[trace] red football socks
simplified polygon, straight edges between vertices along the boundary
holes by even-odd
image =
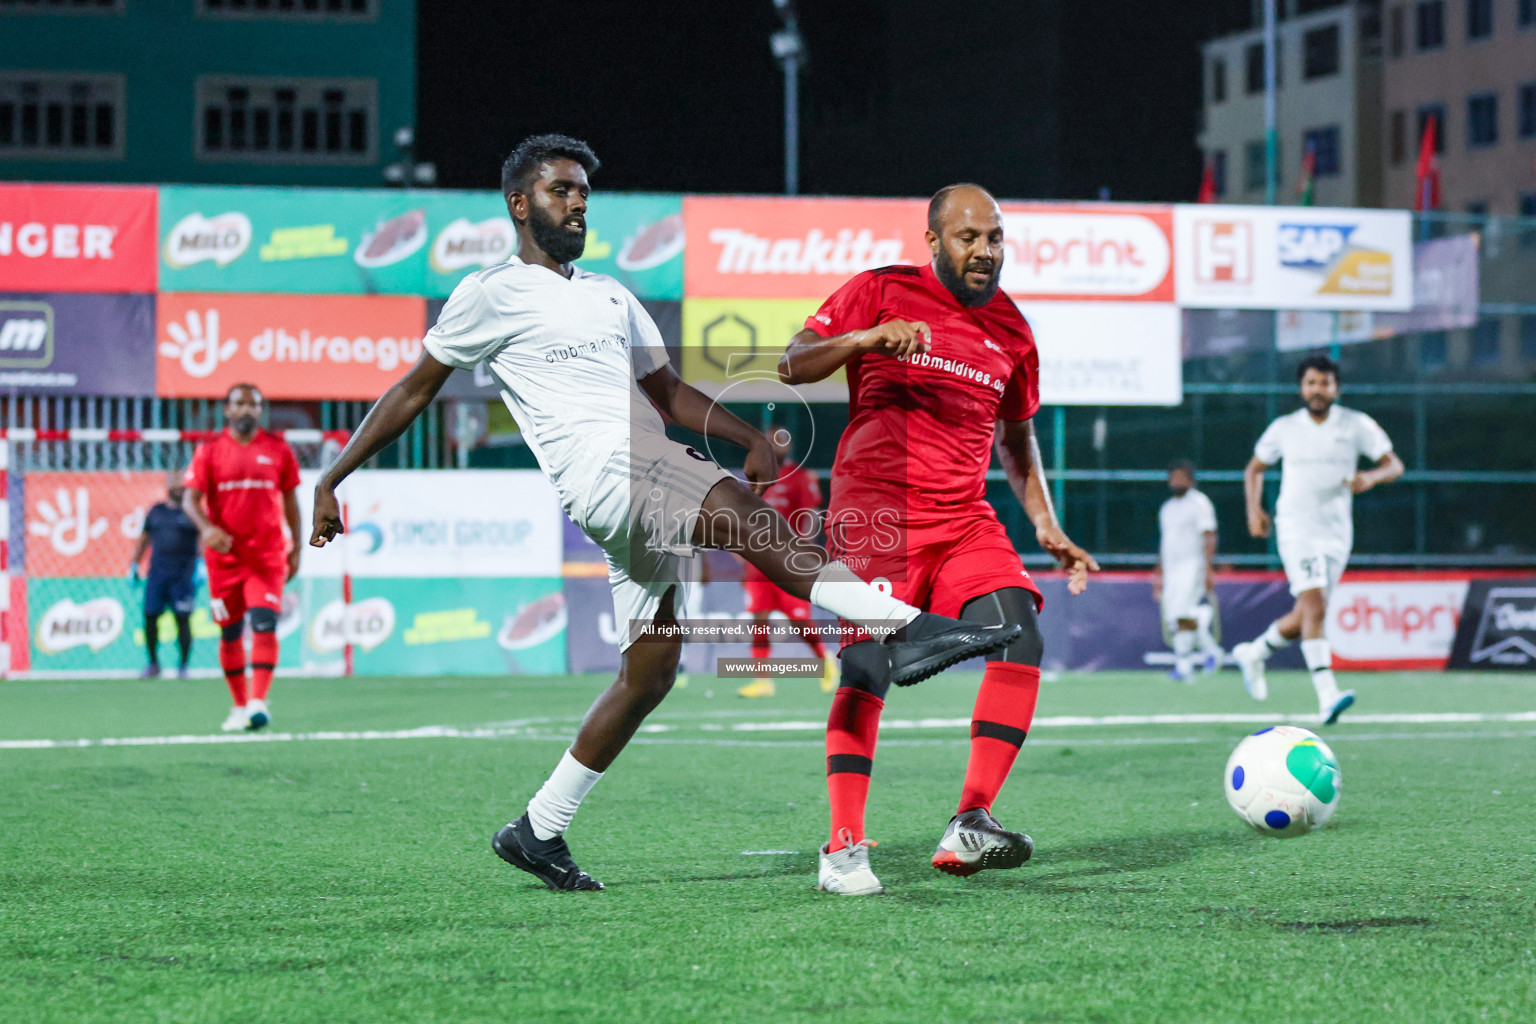
[[[220,640],[219,644],[219,660],[236,707],[244,707],[247,701],[246,661],[243,640]]]
[[[801,636],[816,658],[825,658],[825,649],[816,631],[815,623],[808,619],[796,619],[791,622],[802,631]]]
[[[753,659],[760,660],[768,658],[771,651],[771,643],[765,636],[761,636],[754,631],[752,638],[751,649],[751,655]]]
[[[831,835],[828,851],[834,852],[845,846],[840,836],[847,830],[855,843],[865,838],[865,814],[873,759],[884,700],[864,691],[845,686],[837,690],[833,700],[826,737],[828,787],[831,809]]]
[[[1036,708],[1040,677],[1039,667],[988,661],[973,712],[971,750],[958,812],[979,808],[991,809],[1024,742]]]
[[[253,632],[252,637],[251,663],[252,673],[252,691],[251,696],[255,699],[265,701],[270,690],[272,676],[278,659],[279,647],[278,639],[275,633]]]

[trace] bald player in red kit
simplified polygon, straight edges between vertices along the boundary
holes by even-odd
[[[300,482],[297,460],[290,446],[278,435],[258,428],[265,401],[256,386],[244,384],[229,389],[225,405],[226,429],[218,437],[199,446],[186,473],[183,508],[200,531],[205,553],[213,620],[222,628],[218,655],[235,705],[223,725],[224,731],[259,730],[271,722],[266,700],[279,653],[277,626],[284,584],[298,573],[300,514],[295,492]],[[250,676],[248,681],[243,629],[248,614],[252,634]]]
[[[1063,533],[1050,500],[1032,419],[1039,407],[1038,356],[1030,327],[1013,302],[999,290],[1004,255],[1002,214],[988,191],[963,183],[940,190],[930,202],[926,236],[933,262],[922,267],[894,266],[863,272],[832,295],[792,341],[779,365],[780,378],[789,384],[812,383],[846,367],[851,413],[832,468],[827,547],[864,579],[925,610],[978,622],[1020,624],[1019,639],[989,656],[973,713],[970,757],[958,805],[931,861],[936,868],[956,876],[1023,865],[1034,849],[1029,836],[1002,828],[990,812],[1029,729],[1037,700],[1043,644],[1036,619],[1041,597],[985,495],[985,476],[995,447],[1011,486],[1034,526],[1038,542],[1069,572],[1069,591],[1080,594],[1097,563]],[[870,867],[864,816],[880,717],[889,683],[876,643],[863,639],[842,649],[842,684],[835,695],[826,739],[831,836],[820,857],[819,888],[849,895],[883,892]]]
[[[745,563],[743,573],[746,611],[753,616],[752,658],[760,660],[768,658],[771,652],[771,641],[766,633],[772,612],[780,612],[814,656],[823,660],[822,691],[830,693],[837,687],[837,661],[828,657],[812,620],[812,606],[781,589],[751,563]],[[769,431],[768,440],[780,457],[781,469],[776,479],[762,495],[765,502],[779,513],[801,537],[814,538],[820,531],[821,488],[815,475],[792,459],[793,441],[788,430],[780,425]],[[738,689],[738,695],[750,698],[773,697],[777,690],[771,678],[762,677]]]

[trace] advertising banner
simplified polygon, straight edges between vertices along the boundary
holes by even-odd
[[[1386,670],[1443,669],[1451,652],[1469,585],[1468,580],[1360,573],[1349,576],[1331,593],[1324,631],[1333,648],[1335,667],[1344,670],[1377,669]]]
[[[1536,579],[1474,580],[1467,591],[1466,602],[1447,667],[1454,670],[1468,669],[1536,671]]]
[[[232,385],[247,381],[257,384],[269,399],[376,399],[419,359],[425,318],[425,300],[401,296],[331,296],[162,293],[158,296],[157,391],[163,397],[223,397]]]
[[[348,642],[352,645],[356,673],[366,675],[562,674],[566,669],[566,604],[559,578],[532,579],[456,578],[371,579],[358,580],[350,607],[335,599],[318,608],[305,622],[303,647],[306,655],[337,657]]]
[[[351,576],[356,579],[454,577],[560,577],[564,515],[552,484],[538,470],[363,470],[349,477],[339,495],[346,505],[349,533],[322,549],[305,548],[300,572],[305,578]],[[312,522],[314,471],[302,473],[298,497],[304,523]]]
[[[1020,302],[1020,308],[1030,323],[1039,349],[1041,401],[1046,405],[1178,405],[1182,400],[1181,319],[1178,307],[1168,303],[1123,303]]]
[[[0,287],[19,292],[106,292],[149,293],[156,288],[156,189],[151,187],[0,184]]]
[[[1171,303],[1174,297],[1173,222],[1172,207],[1099,204],[1032,204],[1002,203],[1005,237],[1002,288],[1018,300],[1085,300]]]
[[[194,187],[169,187],[161,190],[160,288],[164,291],[366,294],[446,296],[466,273],[505,261],[515,250],[515,232],[502,196],[495,192]],[[591,200],[584,268],[613,275],[640,297],[675,299],[681,298],[683,234],[680,197],[673,195],[598,193]]]
[[[1476,233],[1417,242],[1414,246],[1414,304],[1410,312],[1375,314],[1373,336],[1380,338],[1406,333],[1466,328],[1477,324],[1480,298],[1479,253],[1480,239]]]
[[[1276,315],[1270,311],[1222,309],[1218,310],[1182,309],[1183,359],[1220,358],[1247,352],[1267,350],[1275,346]]]
[[[24,513],[24,529],[21,547],[10,550],[12,570],[22,570],[32,579],[56,577],[97,577],[127,573],[130,554],[141,532],[147,509],[166,497],[166,477],[160,471],[37,471],[19,477]]]
[[[103,395],[146,397],[155,395],[155,298],[151,295],[59,293],[0,293],[0,390],[40,394]]]
[[[1186,307],[1296,310],[1407,311],[1413,307],[1411,216],[1407,211],[1213,205],[1178,205],[1174,210],[1177,302]]]
[[[804,327],[806,318],[816,312],[822,301],[814,298],[769,299],[688,298],[682,303],[682,365],[679,372],[685,381],[706,394],[724,401],[847,401],[846,376],[842,368],[821,382],[791,388],[778,380],[777,365],[790,340]]]
[[[683,212],[689,243],[685,252],[685,289],[688,297],[765,298],[825,298],[853,276],[865,270],[893,264],[919,265],[931,259],[923,236],[926,229],[926,202],[919,200],[685,196]]]

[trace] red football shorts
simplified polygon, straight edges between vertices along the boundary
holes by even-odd
[[[228,563],[210,558],[207,562],[211,614],[216,624],[222,626],[241,620],[248,611],[257,608],[265,608],[280,613],[283,587],[288,573],[286,560],[265,564],[250,565],[232,560]]]
[[[751,615],[764,614],[778,611],[791,620],[807,620],[812,618],[813,610],[809,602],[796,598],[765,578],[761,579],[746,578],[743,583],[746,609]]]
[[[989,504],[954,512],[944,519],[915,522],[886,523],[862,533],[859,528],[828,530],[828,552],[841,559],[860,577],[885,589],[898,599],[928,612],[956,618],[966,602],[1004,588],[1019,587],[1033,593],[1037,609],[1044,603],[1040,591],[1023,566],[1018,553]]]

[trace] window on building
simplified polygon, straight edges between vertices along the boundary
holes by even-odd
[[[1497,111],[1497,96],[1493,93],[1484,93],[1471,96],[1468,100],[1468,146],[1474,148],[1481,148],[1496,145],[1498,138]]]
[[[1415,133],[1412,145],[1415,156],[1421,147],[1427,120],[1433,115],[1436,123],[1435,153],[1445,152],[1448,127],[1445,105],[1433,104],[1420,107],[1417,112]]]
[[[198,0],[197,9],[200,16],[223,18],[285,18],[317,20],[371,21],[377,16],[378,0]]]
[[[100,75],[0,72],[0,160],[114,160],[123,158],[124,78],[116,75]]]
[[[1246,73],[1245,77],[1246,93],[1251,94],[1262,93],[1265,87],[1264,72],[1264,47],[1262,43],[1249,44],[1246,50]]]
[[[1303,77],[1308,80],[1338,74],[1340,67],[1340,29],[1337,23],[1307,31],[1303,38]]]
[[[1518,0],[1517,13],[1517,22],[1520,27],[1525,28],[1536,26],[1536,0]]]
[[[1214,105],[1225,102],[1227,95],[1227,68],[1225,58],[1217,57],[1211,61],[1211,100]]]
[[[1467,26],[1467,37],[1471,40],[1485,39],[1491,36],[1493,32],[1493,0],[1466,0]]]
[[[1499,361],[1500,335],[1501,320],[1496,317],[1482,317],[1471,330],[1471,349],[1470,353],[1471,363],[1476,366],[1488,366],[1497,365]]]
[[[1244,180],[1245,190],[1250,191],[1264,189],[1266,182],[1266,172],[1265,145],[1263,141],[1249,141],[1245,146],[1245,171]]]
[[[1391,112],[1389,119],[1389,158],[1392,165],[1401,165],[1405,159],[1407,152],[1407,137],[1406,114],[1404,110],[1396,110]]]
[[[1212,175],[1216,193],[1218,198],[1225,196],[1227,191],[1227,153],[1223,149],[1211,153]]]
[[[110,14],[122,12],[125,0],[0,0],[0,14],[13,13],[55,13]]]
[[[196,83],[197,130],[196,153],[199,160],[294,164],[370,164],[377,160],[377,84],[374,79],[246,78],[235,76],[201,76]]]
[[[1394,58],[1400,58],[1404,52],[1405,38],[1405,25],[1404,6],[1399,4],[1392,7],[1389,13],[1389,48],[1390,56]]]
[[[1527,360],[1536,360],[1536,315],[1525,315],[1520,317],[1520,349],[1522,357]]]
[[[1536,137],[1536,81],[1520,85],[1519,118],[1519,134],[1521,138],[1527,138]]]
[[[1421,368],[1426,371],[1436,371],[1444,368],[1448,361],[1447,332],[1441,331],[1421,333],[1419,345],[1419,360]]]
[[[1416,48],[1421,51],[1439,49],[1445,45],[1445,21],[1443,0],[1421,0],[1416,6]]]
[[[1536,248],[1536,192],[1522,194],[1519,199],[1519,216],[1528,222],[1520,230],[1520,245],[1525,248]]]
[[[1306,131],[1304,138],[1304,145],[1312,150],[1314,157],[1313,175],[1319,177],[1339,175],[1341,165],[1340,144],[1340,130],[1336,125],[1325,128]]]

